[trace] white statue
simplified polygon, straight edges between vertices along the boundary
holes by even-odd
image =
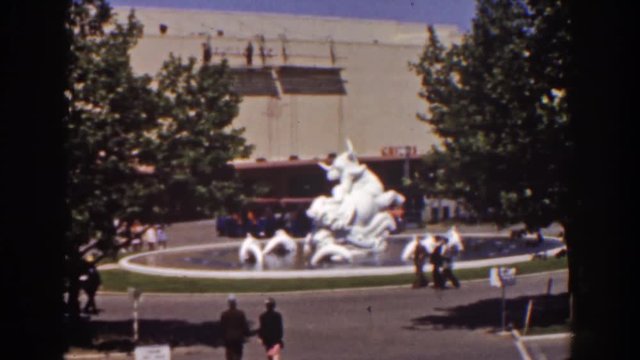
[[[279,255],[291,257],[297,253],[297,243],[283,230],[277,230],[273,238],[268,241],[263,249],[259,241],[250,234],[248,233],[239,250],[240,263],[253,263],[257,269],[262,269],[264,265],[266,255],[273,252]]]
[[[263,269],[263,256],[260,244],[251,234],[248,234],[241,246],[239,250],[239,257],[241,263],[253,263],[257,269]]]
[[[349,249],[343,246],[333,243],[321,247],[315,252],[310,261],[310,264],[314,266],[318,265],[321,261],[328,257],[331,261],[335,261],[337,262],[342,261],[351,262],[353,259],[353,255]]]
[[[333,189],[330,196],[318,196],[311,204],[306,213],[313,222],[313,230],[304,238],[303,249],[304,255],[310,258],[310,264],[314,266],[327,259],[334,261],[351,262],[355,254],[359,256],[368,252],[380,252],[386,249],[386,236],[397,227],[395,221],[387,210],[394,206],[401,206],[405,200],[402,195],[392,190],[386,191],[378,177],[364,164],[360,164],[356,156],[351,142],[347,140],[347,151],[336,157],[331,165],[318,163],[325,170],[328,181],[340,181]],[[262,251],[258,241],[249,234],[240,248],[240,259],[242,263],[255,262],[257,267],[263,267],[264,256],[279,249],[281,253],[290,254],[297,252],[297,243],[283,230],[279,230]]]
[[[323,163],[318,163],[326,172],[328,181],[340,181],[333,189],[331,196],[320,196],[315,199],[306,213],[313,221],[314,229],[305,240],[305,252],[310,253],[314,248],[316,253],[312,258],[312,265],[331,254],[345,261],[350,261],[353,257],[344,255],[353,251],[346,246],[378,252],[386,249],[386,242],[385,237],[396,228],[395,219],[386,211],[393,206],[399,206],[403,204],[405,199],[402,195],[392,190],[386,192],[378,177],[363,164],[359,163],[351,142],[347,140],[347,151],[336,157],[331,165]]]
[[[275,232],[274,237],[268,241],[263,251],[262,252],[264,256],[272,252],[276,252],[288,254],[295,254],[297,251],[297,245],[295,241],[289,236],[285,230],[280,229]]]

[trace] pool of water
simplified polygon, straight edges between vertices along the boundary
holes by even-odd
[[[286,270],[341,269],[374,268],[412,265],[412,261],[406,262],[401,259],[401,253],[408,242],[412,241],[412,236],[399,236],[389,237],[387,249],[383,252],[377,253],[358,252],[354,257],[353,262],[349,263],[339,262],[326,262],[313,267],[308,263],[309,259],[302,254],[302,244],[299,240],[297,253],[280,256],[269,254],[264,257],[263,271]],[[181,250],[151,253],[131,259],[131,263],[146,266],[201,270],[256,270],[253,264],[241,264],[238,255],[240,243],[194,250]],[[466,235],[460,235],[465,249],[458,257],[456,261],[467,261],[505,257],[530,254],[551,250],[563,246],[562,242],[556,238],[548,237],[540,244],[533,238],[526,238],[513,240],[506,236],[494,235]]]

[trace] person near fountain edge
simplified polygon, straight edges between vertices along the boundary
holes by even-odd
[[[428,280],[424,274],[423,269],[424,265],[429,254],[428,254],[427,250],[421,243],[418,236],[415,239],[416,244],[414,252],[414,259],[415,273],[416,277],[413,284],[412,283],[412,288],[419,288],[428,286]]]
[[[132,251],[137,252],[142,250],[142,236],[144,229],[140,221],[136,219],[132,224],[130,227],[130,231],[131,235],[133,238],[131,242]]]
[[[434,284],[434,288],[437,289],[444,288],[444,283],[441,271],[442,261],[442,249],[444,242],[441,236],[435,235],[436,246],[430,254],[429,260],[432,265],[432,273]]]
[[[157,233],[157,242],[160,248],[165,249],[167,248],[168,238],[168,236],[166,232],[166,225],[164,224],[159,224],[156,231]]]
[[[261,314],[259,318],[259,323],[258,336],[266,351],[267,359],[270,360],[280,360],[280,350],[284,347],[283,338],[283,323],[281,314],[275,310],[275,301],[273,298],[269,298],[265,301],[266,311]]]
[[[455,245],[449,243],[449,239],[446,237],[441,237],[443,244],[441,252],[442,281],[442,285],[443,289],[446,285],[446,283],[449,279],[455,288],[459,288],[460,284],[458,280],[452,271],[453,263],[453,257],[457,255],[458,249]]]
[[[222,338],[225,349],[225,355],[227,360],[241,360],[242,358],[245,339],[250,333],[245,313],[237,308],[237,301],[235,295],[231,294],[227,298],[228,309],[221,314],[220,320],[220,324],[222,331]]]

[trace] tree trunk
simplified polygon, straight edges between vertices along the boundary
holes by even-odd
[[[586,359],[593,358],[594,354],[603,354],[603,351],[612,357],[623,350],[620,342],[624,339],[621,324],[621,320],[625,314],[620,302],[620,290],[622,286],[622,276],[618,259],[611,250],[618,246],[615,230],[605,234],[601,226],[596,225],[588,227],[581,223],[564,223],[567,248],[569,275],[568,287],[570,294],[571,329],[573,333],[571,352],[573,359]]]

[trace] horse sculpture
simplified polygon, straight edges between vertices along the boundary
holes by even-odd
[[[333,189],[331,197],[321,196],[315,199],[307,211],[307,215],[313,220],[314,229],[305,240],[305,248],[307,252],[314,246],[317,254],[326,254],[326,256],[315,255],[312,259],[312,266],[327,256],[337,257],[349,261],[352,257],[345,254],[352,253],[345,246],[374,251],[383,251],[386,247],[385,237],[396,228],[395,220],[386,210],[403,204],[405,199],[402,195],[392,190],[384,191],[384,187],[379,179],[366,165],[359,163],[351,142],[347,139],[347,151],[337,156],[331,165],[323,163],[318,163],[326,172],[326,176],[329,181],[340,181]],[[319,250],[331,244],[329,249]]]
[[[338,181],[331,191],[331,196],[320,196],[316,198],[306,212],[313,223],[313,230],[304,238],[303,249],[304,255],[310,258],[309,263],[314,266],[325,260],[351,262],[354,256],[370,252],[380,252],[386,248],[386,236],[397,227],[395,221],[387,210],[395,206],[401,206],[405,200],[402,195],[392,190],[386,191],[380,180],[366,165],[359,163],[351,142],[347,139],[347,151],[336,157],[331,165],[320,162],[319,166],[323,168],[329,181]],[[244,263],[255,263],[258,268],[262,266],[265,255],[279,249],[289,254],[296,253],[296,243],[283,231],[279,231],[267,244],[263,250],[254,237],[248,236],[241,247],[240,260]]]

